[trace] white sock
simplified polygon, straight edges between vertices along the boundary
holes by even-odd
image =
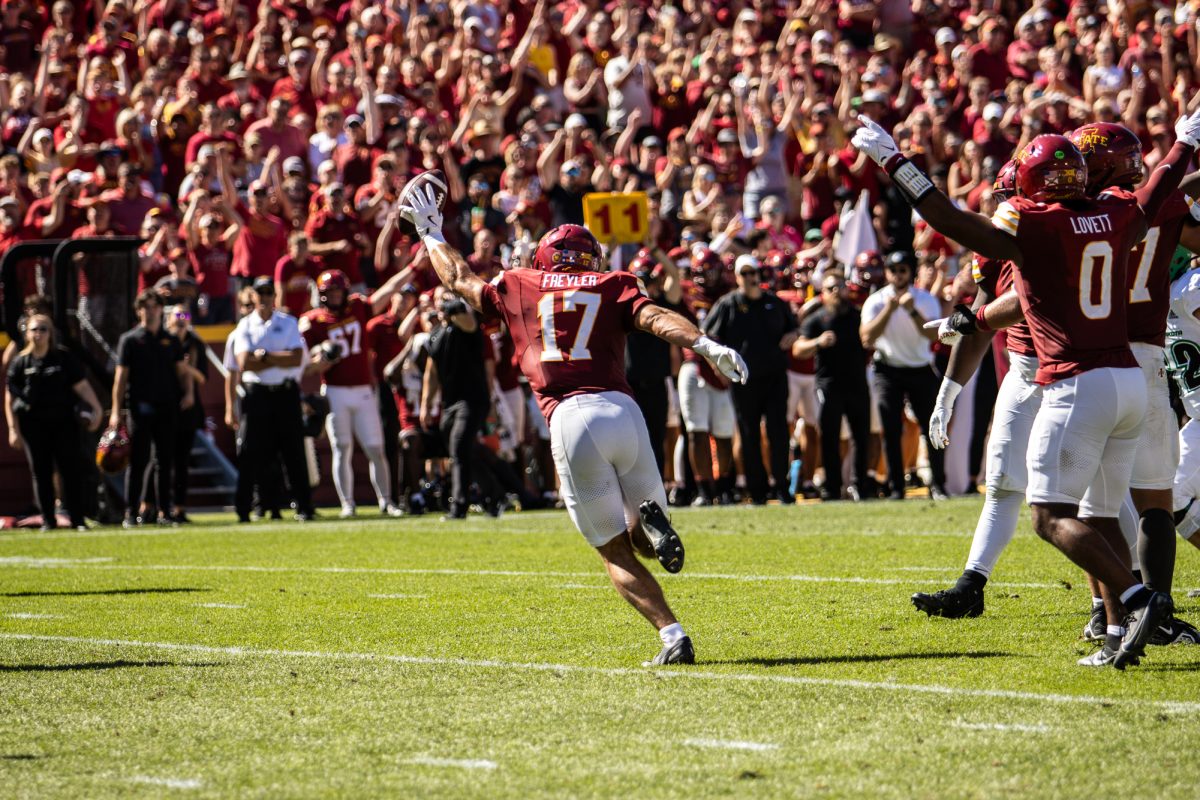
[[[985,501],[973,537],[966,568],[986,576],[990,576],[999,556],[1012,539],[1024,504],[1024,494],[1020,492],[987,489]]]
[[[1106,634],[1109,636],[1114,636],[1123,638],[1127,632],[1125,627],[1116,625],[1106,625]]]
[[[1101,608],[1104,604],[1102,598],[1093,596],[1092,599],[1092,609]]]
[[[664,646],[668,647],[685,637],[685,633],[682,627],[678,622],[664,627],[658,631]]]

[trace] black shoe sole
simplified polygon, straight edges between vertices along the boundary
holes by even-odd
[[[1151,596],[1146,612],[1136,624],[1130,628],[1126,637],[1122,642],[1112,665],[1120,671],[1130,665],[1137,665],[1147,643],[1150,638],[1163,622],[1169,619],[1174,609],[1170,596],[1162,593],[1155,593]]]
[[[671,526],[664,513],[654,501],[644,501],[638,509],[643,528],[660,563],[666,571],[673,574],[681,571],[684,563],[684,547],[678,535]]]
[[[924,612],[931,617],[936,616],[949,619],[976,618],[984,614],[984,605],[982,601],[960,612],[952,613],[947,613],[947,609],[935,598],[931,595],[923,593],[914,593],[910,599],[914,606],[919,610]]]

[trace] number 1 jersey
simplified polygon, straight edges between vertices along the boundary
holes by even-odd
[[[484,288],[481,300],[485,317],[503,319],[512,335],[521,371],[528,380],[547,421],[558,404],[569,396],[615,390],[632,395],[624,373],[626,332],[632,330],[638,311],[651,302],[641,290],[636,277],[629,273],[551,272],[522,268],[504,272]]]
[[[1019,196],[1000,204],[992,218],[993,225],[1015,237],[1023,259],[1015,271],[1014,280],[1038,357],[1037,383],[1043,385],[1099,368],[1138,367],[1130,349],[1127,325],[1129,256],[1132,249],[1140,240],[1146,218],[1132,193],[1114,189],[1102,193],[1097,199],[1068,203],[1040,203]]]

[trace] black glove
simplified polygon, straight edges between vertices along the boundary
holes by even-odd
[[[978,332],[978,322],[975,313],[965,304],[959,304],[955,306],[954,311],[945,323],[947,327],[962,335],[972,335]]]

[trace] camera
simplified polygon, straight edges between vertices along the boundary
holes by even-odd
[[[343,354],[343,347],[338,343],[327,340],[317,347],[323,361],[331,362],[339,360]]]

